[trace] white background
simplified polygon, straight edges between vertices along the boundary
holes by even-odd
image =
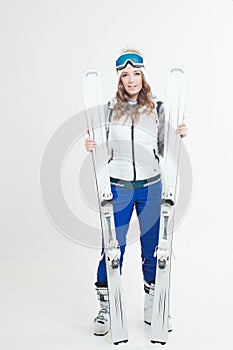
[[[92,348],[105,349],[112,347],[110,337],[97,338],[92,335],[92,320],[96,312],[96,301],[93,285],[99,251],[75,244],[59,233],[51,223],[44,210],[41,199],[39,177],[41,160],[48,141],[58,127],[73,115],[82,110],[81,79],[84,70],[94,67],[100,70],[103,78],[105,99],[112,97],[116,88],[114,62],[122,47],[133,47],[142,50],[146,58],[149,81],[155,93],[164,98],[167,73],[170,65],[179,64],[186,68],[188,77],[187,116],[189,135],[185,142],[191,159],[194,179],[192,201],[184,222],[175,233],[174,250],[176,258],[173,265],[172,304],[174,330],[164,348],[186,350],[230,348],[231,340],[233,303],[232,262],[232,160],[232,103],[233,59],[232,44],[233,22],[233,1],[229,0],[119,0],[115,1],[105,0],[94,1],[50,0],[9,0],[0,2],[0,25],[1,45],[0,68],[1,108],[1,178],[0,311],[0,347],[5,350],[38,349],[48,350]],[[128,247],[123,278],[131,342],[120,347],[127,349],[159,348],[149,343],[149,331],[142,321],[143,296],[139,246],[136,242]]]

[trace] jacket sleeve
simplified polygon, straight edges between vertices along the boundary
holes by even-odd
[[[158,139],[158,149],[159,153],[163,158],[164,154],[164,146],[165,128],[165,113],[164,104],[162,103],[159,109],[158,115],[159,119]]]

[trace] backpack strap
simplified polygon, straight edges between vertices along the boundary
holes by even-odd
[[[160,108],[163,103],[162,101],[157,101],[157,99],[156,95],[152,95],[152,99],[156,105],[156,111],[159,119],[160,113]]]
[[[106,137],[106,138],[108,142],[109,130],[109,125],[111,121],[112,113],[113,115],[113,110],[114,106],[113,101],[109,101],[107,104],[107,110],[105,114],[105,121]]]
[[[157,102],[156,110],[159,118],[160,115],[160,108],[163,103],[162,101],[157,101]]]

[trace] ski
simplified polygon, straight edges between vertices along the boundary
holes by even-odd
[[[112,196],[108,163],[108,159],[106,133],[106,122],[104,106],[102,102],[102,93],[101,78],[99,72],[95,70],[89,70],[84,73],[82,81],[82,86],[85,109],[88,130],[90,137],[94,139],[96,143],[95,149],[91,152],[95,176],[100,216],[100,220],[106,263],[110,313],[110,327],[112,340],[114,344],[128,341],[128,333],[125,313],[124,311],[120,272],[119,264],[120,256],[120,249],[116,237],[114,221],[114,217]]]
[[[170,283],[171,261],[174,221],[175,207],[178,183],[178,171],[180,154],[181,138],[176,132],[177,126],[182,123],[184,114],[184,70],[180,67],[172,67],[169,73],[168,82],[168,89],[166,105],[166,114],[165,139],[164,143],[165,147],[165,153],[163,165],[163,191],[161,203],[160,230],[159,243],[155,253],[157,260],[157,265],[155,283],[155,290],[152,319],[151,328],[151,342],[154,343],[166,344],[168,337],[168,332],[172,330],[171,326],[170,307]]]

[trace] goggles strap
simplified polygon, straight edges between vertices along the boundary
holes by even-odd
[[[142,67],[134,67],[137,68],[142,72],[145,77],[146,77],[146,71],[144,66],[140,66]],[[120,70],[117,70],[117,74],[119,80],[121,76],[124,71],[124,69]]]

